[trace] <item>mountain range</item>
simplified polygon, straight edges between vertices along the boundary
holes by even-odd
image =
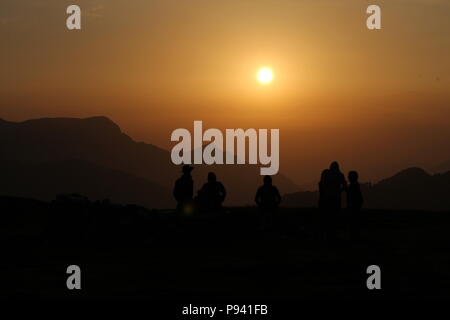
[[[53,200],[58,193],[76,193],[84,195],[93,200],[110,199],[119,203],[132,203],[151,208],[170,208],[175,205],[172,195],[173,184],[180,175],[181,168],[172,164],[170,157],[170,152],[151,144],[135,141],[123,132],[116,123],[105,117],[93,117],[84,119],[72,118],[47,118],[15,122],[0,120],[0,195],[31,198],[42,200]],[[430,174],[420,168],[409,168],[398,173],[375,184],[363,183],[361,186],[367,208],[389,209],[450,210],[450,171],[446,170],[447,161],[432,171],[443,173]],[[259,173],[259,166],[245,165],[196,165],[193,174],[195,184],[193,189],[198,190],[205,181],[208,171],[214,171],[227,189],[227,199],[225,205],[252,205],[254,194],[262,179]],[[313,207],[317,205],[318,191],[299,191],[299,187],[288,178],[281,173],[274,177],[274,182],[283,194],[283,205],[293,207]]]
[[[72,118],[46,118],[15,122],[0,120],[1,175],[0,194],[46,200],[51,200],[59,193],[77,193],[85,195],[94,200],[108,198],[117,202],[134,203],[151,208],[166,208],[173,207],[172,190],[174,182],[180,175],[181,168],[172,164],[169,151],[150,144],[135,141],[123,132],[116,123],[105,117],[93,117],[84,119]],[[222,166],[196,165],[193,174],[196,191],[205,183],[208,171],[214,171],[228,190],[226,205],[239,205],[252,204],[255,192],[262,180],[259,174],[259,167],[250,165]],[[294,192],[299,188],[290,180],[281,173],[274,178],[277,185],[285,192]]]
[[[361,188],[364,199],[364,208],[402,210],[408,210],[406,209],[419,210],[450,211],[450,171],[443,173],[433,175],[420,168],[408,168],[394,175],[375,184],[365,183],[361,184]],[[313,207],[317,206],[319,195],[318,191],[287,193],[283,199],[284,205],[292,207]]]
[[[432,173],[444,173],[450,171],[450,160],[438,164],[430,168],[429,171]]]

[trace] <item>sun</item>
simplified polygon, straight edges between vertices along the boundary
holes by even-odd
[[[266,67],[264,67],[258,70],[257,77],[258,81],[263,84],[269,84],[273,79],[273,73],[271,69]]]

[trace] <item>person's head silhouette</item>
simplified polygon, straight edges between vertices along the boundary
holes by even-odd
[[[358,181],[359,176],[357,172],[355,171],[350,171],[348,174],[348,178],[351,184],[352,183],[357,183]]]
[[[264,185],[272,185],[272,177],[270,176],[264,176],[263,182],[264,180]]]
[[[330,171],[329,169],[326,169],[322,171],[321,176],[321,181],[326,181],[329,175]]]
[[[215,173],[211,172],[209,172],[208,175],[208,182],[216,182],[217,179]]]
[[[333,172],[339,172],[340,170],[339,165],[337,161],[335,161],[331,163],[330,166],[330,170]]]
[[[192,166],[188,165],[184,165],[182,168],[182,171],[184,175],[190,175],[191,172],[194,168]]]

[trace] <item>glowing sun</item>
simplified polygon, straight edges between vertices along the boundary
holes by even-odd
[[[258,71],[257,76],[258,81],[263,84],[269,84],[273,79],[273,73],[271,69],[266,67],[265,67],[263,68],[262,68]]]

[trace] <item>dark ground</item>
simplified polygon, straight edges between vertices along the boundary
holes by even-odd
[[[363,211],[362,239],[356,242],[349,241],[345,215],[340,216],[339,240],[329,244],[323,239],[318,222],[316,209],[281,209],[272,231],[261,231],[256,208],[227,208],[222,214],[178,217],[172,211],[150,211],[134,206],[125,207],[108,204],[52,204],[22,199],[0,198],[2,221],[0,225],[2,251],[0,296],[12,298],[65,299],[150,299],[189,302],[194,301],[248,302],[266,303],[270,301],[308,299],[421,299],[450,298],[450,213],[383,211]],[[73,264],[80,265],[82,272],[82,290],[77,292],[66,289],[66,267]],[[373,264],[381,266],[381,290],[368,290],[366,286],[366,268]]]

